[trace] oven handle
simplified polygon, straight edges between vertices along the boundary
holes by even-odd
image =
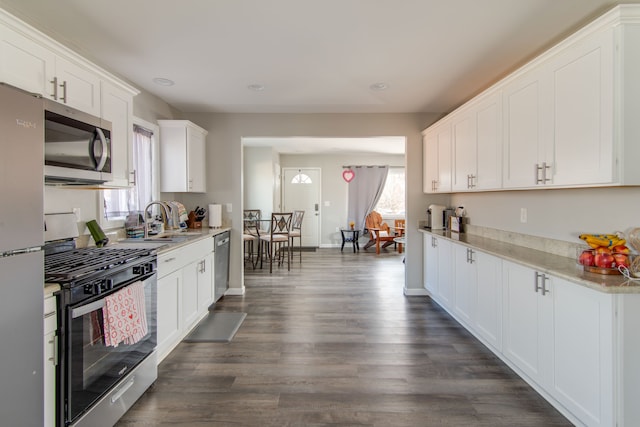
[[[72,309],[71,314],[73,319],[83,316],[91,312],[101,308],[105,306],[105,300],[101,299],[80,307]]]

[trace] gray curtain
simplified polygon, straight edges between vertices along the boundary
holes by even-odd
[[[373,210],[381,196],[386,180],[389,168],[388,166],[352,166],[350,167],[354,172],[354,177],[349,184],[348,193],[348,221],[354,221],[357,229],[364,230],[366,216]]]

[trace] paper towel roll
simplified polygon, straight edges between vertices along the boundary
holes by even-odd
[[[218,204],[208,204],[209,220],[209,228],[220,228],[222,224],[222,220],[221,215],[222,210],[221,209],[222,205]]]

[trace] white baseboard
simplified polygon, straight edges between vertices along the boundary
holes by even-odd
[[[225,291],[224,295],[227,296],[241,296],[245,295],[245,289],[247,289],[243,286],[240,288],[230,288]]]
[[[429,296],[429,294],[427,290],[423,288],[411,288],[403,287],[403,292],[405,296]]]

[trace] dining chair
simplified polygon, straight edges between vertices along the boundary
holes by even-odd
[[[278,265],[282,265],[284,261],[284,252],[286,252],[288,270],[290,271],[291,249],[289,235],[292,218],[292,212],[287,213],[272,213],[270,225],[268,233],[262,233],[259,238],[261,245],[260,267],[262,268],[265,256],[268,258],[270,266],[270,273],[272,273],[273,261],[277,254],[278,258]]]
[[[403,237],[405,233],[405,219],[395,219],[394,222],[394,231],[395,237]],[[399,254],[403,252],[403,244],[396,241],[394,242],[397,243],[398,250]]]
[[[244,260],[245,266],[247,261],[250,261],[254,270],[260,256],[259,233],[259,226],[257,221],[249,220],[244,220],[243,239],[243,244]],[[254,250],[257,250],[257,254],[254,260]]]
[[[291,229],[289,233],[290,243],[293,248],[294,246],[294,239],[297,238],[299,239],[299,254],[300,264],[302,261],[301,229],[305,211],[303,210],[293,210],[292,215]]]

